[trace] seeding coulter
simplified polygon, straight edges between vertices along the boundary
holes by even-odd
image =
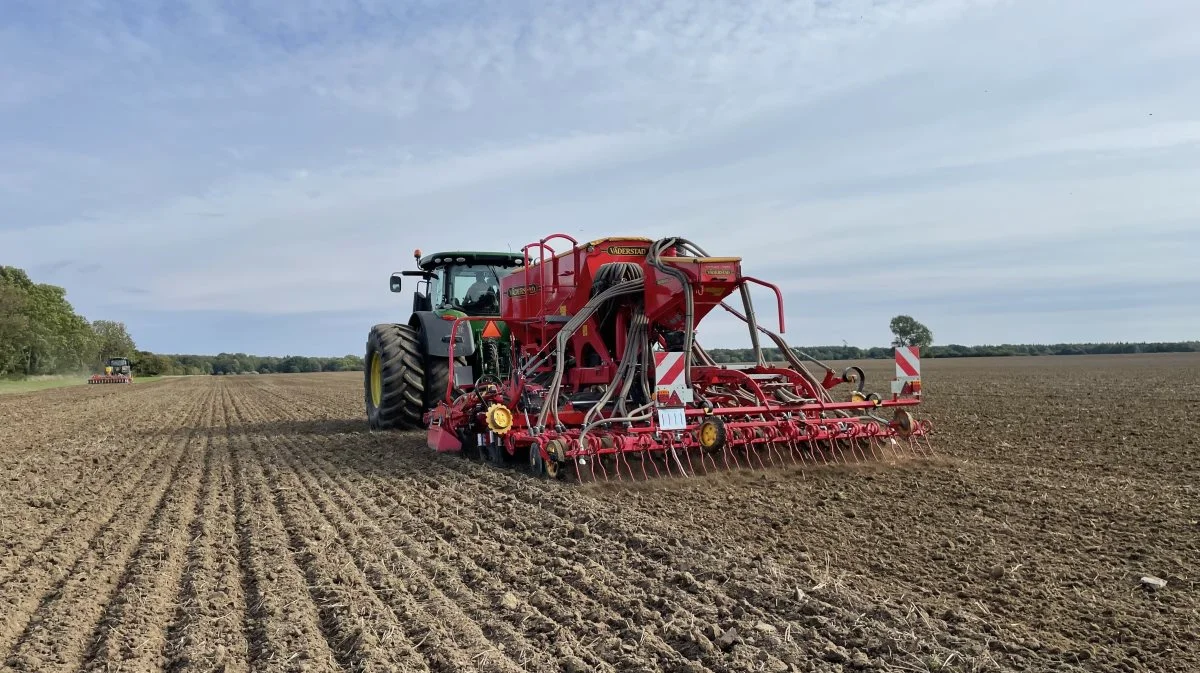
[[[88,379],[88,384],[115,384],[132,383],[132,379],[131,366],[129,360],[125,358],[111,358],[105,361],[105,370],[103,374],[94,374]]]
[[[854,366],[839,372],[785,344],[783,298],[778,286],[744,274],[740,257],[714,257],[686,239],[609,238],[582,244],[561,233],[526,246],[495,275],[498,306],[492,311],[466,311],[452,305],[460,292],[446,284],[455,264],[479,264],[461,255],[499,253],[451,253],[419,261],[424,275],[437,287],[413,300],[441,313],[410,320],[409,326],[376,326],[367,342],[366,407],[374,427],[411,412],[425,399],[420,421],[403,427],[425,428],[430,449],[481,457],[497,463],[526,459],[534,474],[557,478],[572,474],[583,480],[615,477],[640,478],[805,462],[841,462],[928,451],[929,423],[916,420],[908,409],[920,403],[920,364],[916,348],[897,348],[897,375],[887,395],[866,392],[864,371]],[[696,325],[718,308],[745,322],[756,361],[742,367],[717,364],[696,340]],[[769,289],[776,297],[779,333],[761,326],[749,294],[752,284]],[[768,363],[761,345],[764,338],[774,344],[785,363]],[[851,386],[835,400],[833,390],[844,383]]]

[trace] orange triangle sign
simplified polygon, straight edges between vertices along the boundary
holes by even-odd
[[[501,334],[494,321],[488,321],[482,333],[482,338],[501,338]]]

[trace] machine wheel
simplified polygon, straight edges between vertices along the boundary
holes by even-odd
[[[538,477],[544,476],[546,472],[546,463],[541,455],[539,443],[535,442],[529,448],[529,468],[533,476]]]
[[[366,344],[364,375],[364,398],[369,427],[374,430],[398,429],[403,430],[422,428],[425,394],[425,377],[422,354],[416,330],[404,324],[378,324],[371,329]]]
[[[557,439],[553,439],[548,442],[544,448],[549,457],[543,464],[545,476],[553,481],[562,478],[564,472],[563,468],[565,460],[565,447],[562,441]]]
[[[727,430],[723,421],[718,416],[714,416],[705,420],[698,428],[698,441],[702,449],[711,453],[716,452],[724,448],[727,442],[728,438]]]

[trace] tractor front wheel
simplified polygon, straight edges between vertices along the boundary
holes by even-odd
[[[379,324],[372,328],[367,339],[364,372],[364,398],[369,427],[374,430],[398,429],[405,430],[422,428],[425,396],[425,375],[422,355],[417,332],[410,326],[399,324]]]

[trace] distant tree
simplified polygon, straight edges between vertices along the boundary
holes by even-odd
[[[102,361],[114,357],[130,357],[135,353],[136,349],[134,341],[128,332],[123,322],[106,320],[97,320],[92,323],[92,327],[97,339],[98,358]]]
[[[24,335],[28,332],[29,318],[24,314],[25,294],[14,286],[0,283],[0,374],[6,374],[18,370],[23,360],[21,350]]]
[[[0,313],[3,317],[3,339],[0,343],[0,374],[17,376],[62,373],[81,370],[94,359],[95,336],[86,320],[76,313],[66,298],[66,289],[57,286],[34,283],[25,271],[16,267],[0,266],[0,287],[5,288],[0,299]]]
[[[928,347],[933,343],[933,336],[929,328],[908,315],[897,315],[890,321],[890,328],[895,337],[891,346],[913,346]]]

